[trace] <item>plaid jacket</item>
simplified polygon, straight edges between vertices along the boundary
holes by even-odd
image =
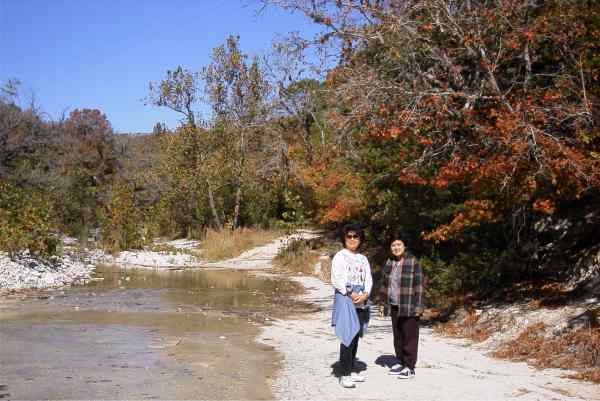
[[[417,316],[422,314],[424,306],[423,303],[423,286],[424,278],[420,264],[414,256],[410,255],[406,255],[399,261],[388,259],[382,270],[382,279],[379,294],[379,299],[380,305],[385,304],[389,309],[389,305],[398,305],[398,310],[397,315],[400,317]]]

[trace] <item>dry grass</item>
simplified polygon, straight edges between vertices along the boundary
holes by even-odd
[[[168,255],[169,254],[187,254],[196,257],[201,258],[201,251],[196,249],[190,248],[178,248],[172,245],[164,243],[154,243],[144,247],[144,250]]]
[[[296,274],[302,274],[313,275],[318,277],[325,281],[330,281],[331,261],[327,256],[328,248],[321,238],[317,239],[305,240],[295,240],[290,242],[287,246],[282,249],[274,260],[274,265],[276,269]],[[314,266],[318,266],[316,270]]]
[[[322,281],[329,282],[331,281],[331,260],[332,259],[327,256],[322,256],[319,260],[319,262],[321,267],[320,271],[315,275],[320,278]]]
[[[518,337],[503,342],[491,355],[495,357],[526,362],[538,368],[553,368],[574,370],[576,373],[569,375],[570,378],[600,383],[600,308],[596,307],[570,319],[569,326],[558,332],[555,325],[547,325],[542,322],[532,324],[523,330]],[[452,322],[434,325],[434,332],[446,336],[468,338],[475,342],[483,341],[507,328],[512,328],[518,323],[512,314],[500,311],[490,315],[477,314],[469,302],[456,302],[455,307],[461,306],[468,311]],[[506,297],[510,301],[527,301],[527,309],[532,312],[540,310],[550,311],[564,307],[569,299],[569,295],[561,284],[553,283],[537,286],[530,283],[516,285]],[[431,321],[442,321],[442,313],[431,313]]]
[[[489,338],[490,334],[489,330],[487,327],[478,324],[480,316],[471,308],[467,313],[467,315],[463,321],[459,323],[453,322],[448,323],[435,326],[434,331],[438,334],[453,337],[460,337],[467,338],[475,342],[482,342]]]
[[[244,228],[242,229],[233,231],[225,229],[220,231],[212,230],[208,230],[204,238],[201,242],[200,248],[202,257],[209,260],[214,261],[222,260],[238,256],[245,251],[255,247],[265,245],[278,238],[284,235],[281,231]]]
[[[280,251],[273,261],[275,268],[293,273],[314,274],[314,266],[319,261],[320,253],[314,249],[315,247],[310,240],[292,240],[283,248]]]
[[[556,356],[555,354],[550,352],[552,350],[546,349],[544,351],[542,345],[544,345],[547,326],[542,322],[540,322],[529,326],[515,339],[503,343],[497,350],[492,353],[493,357],[504,358],[520,361],[526,361],[536,356],[537,353],[543,350],[543,354],[544,353],[552,354],[552,358]]]
[[[515,361],[523,361],[539,368],[554,368],[575,370],[577,373],[567,376],[571,378],[600,383],[600,329],[595,323],[587,326],[574,329],[559,335],[552,335],[550,328],[543,323],[543,321],[529,326],[516,338],[502,343],[491,355],[496,358],[509,359]],[[474,311],[470,310],[462,321],[440,324],[434,327],[434,332],[438,334],[453,337],[467,338],[475,342],[485,341],[491,334],[492,327],[479,321],[479,317]]]
[[[504,343],[491,355],[495,357],[528,362],[539,368],[562,368],[579,370],[576,374],[568,377],[600,383],[600,330],[596,327],[579,328],[558,336],[551,336],[547,334],[548,327],[543,323],[536,323],[523,331],[516,339]]]
[[[529,300],[531,308],[552,307],[559,307],[565,305],[568,301],[570,297],[570,293],[566,291],[562,282],[555,282],[542,284],[530,282],[521,282],[514,285],[503,292],[502,299],[506,302],[511,302]]]
[[[589,381],[596,383],[600,383],[600,368],[596,367],[597,368],[588,369],[582,372],[579,372],[575,374],[566,376],[569,378],[580,380]]]
[[[165,254],[171,254],[179,252],[179,249],[172,245],[164,243],[153,243],[148,245],[144,248],[144,249],[148,251],[160,253]]]

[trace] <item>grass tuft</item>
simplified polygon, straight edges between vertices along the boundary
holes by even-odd
[[[315,266],[319,260],[320,256],[320,252],[314,249],[318,247],[314,241],[300,239],[290,240],[288,244],[279,251],[273,262],[275,267],[279,269],[294,273],[299,273],[311,275],[315,274]]]
[[[331,259],[327,255],[331,253],[332,244],[320,237],[311,239],[298,239],[290,241],[287,245],[280,250],[273,262],[275,268],[281,270],[295,274],[303,274],[315,276],[326,282],[330,282],[331,268]]]

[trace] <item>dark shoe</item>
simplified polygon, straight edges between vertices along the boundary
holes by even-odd
[[[399,364],[396,364],[392,366],[388,373],[390,375],[398,375],[405,369],[403,365]]]
[[[411,379],[415,377],[415,373],[414,369],[411,369],[407,367],[406,367],[398,374],[398,378],[401,379]]]

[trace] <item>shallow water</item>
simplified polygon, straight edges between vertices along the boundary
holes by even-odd
[[[160,271],[144,270],[123,270],[113,267],[101,267],[97,272],[98,280],[85,286],[59,291],[44,291],[2,300],[0,313],[0,398],[23,399],[155,399],[267,399],[272,397],[269,385],[280,360],[271,347],[258,344],[253,340],[263,323],[271,316],[282,316],[301,307],[289,301],[289,294],[299,289],[295,284],[281,279],[255,277],[245,272],[213,270]]]

